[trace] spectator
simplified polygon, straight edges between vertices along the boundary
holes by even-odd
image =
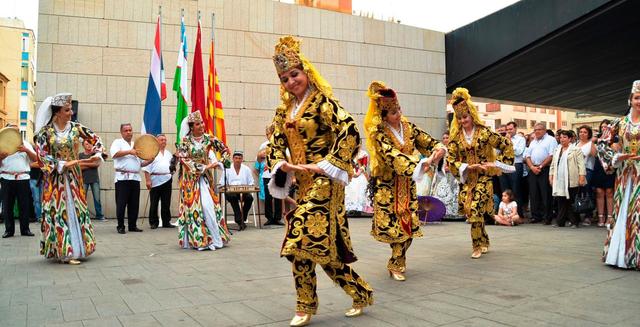
[[[511,190],[518,207],[518,215],[523,218],[523,212],[524,202],[521,188],[523,176],[523,169],[524,153],[526,149],[526,141],[517,131],[517,124],[514,122],[509,122],[506,126],[506,135],[510,138],[514,151],[515,156],[514,165],[516,169],[515,173],[503,174],[500,177],[500,184],[503,191],[508,189]]]
[[[499,205],[499,209],[497,215],[493,216],[497,224],[509,226],[514,226],[521,223],[521,219],[518,213],[518,204],[515,200],[513,192],[509,188],[502,193],[501,201]]]
[[[271,137],[274,131],[274,126],[271,124],[266,127],[266,133],[267,141],[260,145],[256,160],[255,167],[258,172],[261,199],[263,199],[265,204],[265,216],[267,219],[266,225],[285,225],[281,222],[282,214],[282,199],[274,199],[271,194],[268,187],[271,177],[271,173],[266,163],[266,157],[270,140]]]
[[[613,199],[615,179],[616,178],[615,171],[606,172],[603,167],[602,163],[598,157],[594,162],[594,169],[592,178],[590,183],[588,177],[588,172],[587,175],[588,183],[595,188],[596,198],[596,206],[598,217],[598,227],[605,227],[605,203],[606,205],[606,218],[611,220],[613,209]],[[600,125],[598,135],[592,139],[592,143],[597,143],[602,136],[603,128],[607,127],[611,122],[607,119],[604,119]]]
[[[560,146],[557,147],[554,153],[549,174],[549,182],[552,186],[552,195],[558,199],[558,213],[555,226],[563,228],[568,217],[571,221],[573,228],[577,228],[579,224],[579,217],[573,210],[572,205],[579,188],[577,187],[586,185],[586,172],[583,155],[580,148],[571,143],[571,131],[560,131]]]
[[[577,145],[581,150],[583,154],[585,161],[587,188],[590,193],[592,193],[592,187],[591,185],[595,162],[596,150],[595,144],[592,140],[593,134],[592,128],[586,125],[581,125],[578,130],[578,138]],[[587,226],[591,225],[592,214],[587,214],[584,219],[583,225]]]
[[[541,123],[537,123],[534,127],[534,137],[525,153],[525,160],[529,170],[528,178],[529,184],[530,196],[531,218],[530,223],[543,222],[547,225],[551,224],[551,205],[552,201],[551,192],[551,188],[549,184],[549,166],[551,162],[554,151],[557,145],[555,138],[547,134],[545,126]]]
[[[223,178],[226,178],[227,185],[254,185],[253,175],[249,167],[243,164],[243,152],[236,150],[233,154],[233,165],[229,168],[225,169],[225,177],[224,175],[219,182],[224,183]],[[247,228],[245,221],[247,220],[249,210],[251,209],[253,201],[253,196],[249,193],[226,193],[225,196],[232,207],[234,212],[234,219],[238,227],[239,232]],[[241,200],[243,204],[242,209],[240,207]]]
[[[41,198],[42,196],[42,187],[41,183],[42,175],[42,171],[40,168],[40,164],[36,161],[30,163],[30,186],[32,198],[34,212],[33,221],[37,222],[41,222],[42,212]],[[35,135],[34,137],[34,143],[35,141]]]
[[[81,161],[80,166],[82,173],[85,192],[85,195],[88,199],[88,192],[90,188],[94,203],[95,215],[96,219],[102,221],[105,219],[102,212],[100,196],[100,186],[98,170],[102,160],[89,161]],[[88,159],[95,156],[94,147],[86,138],[82,143],[84,149],[83,153],[79,153],[79,159]]]

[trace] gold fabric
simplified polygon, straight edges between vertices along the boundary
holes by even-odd
[[[378,241],[389,243],[401,243],[413,237],[423,236],[417,214],[418,207],[415,183],[412,179],[412,175],[419,161],[419,157],[415,153],[416,149],[425,156],[430,156],[432,151],[444,147],[438,141],[412,123],[403,119],[401,123],[403,130],[404,144],[400,143],[388,127],[384,123],[371,128],[370,139],[368,143],[368,150],[372,157],[377,157],[381,159],[379,163],[379,175],[375,177],[375,183],[373,199],[374,212],[371,235]]]
[[[316,314],[318,306],[318,298],[316,290],[317,286],[317,280],[315,270],[316,263],[312,260],[295,258],[292,262],[292,268],[297,294],[297,298],[296,311],[311,314]],[[373,304],[373,291],[370,285],[365,281],[348,265],[342,264],[334,266],[333,265],[323,264],[321,266],[332,281],[343,289],[353,300],[353,308],[361,308]]]
[[[352,171],[351,160],[357,153],[361,143],[354,119],[336,102],[317,90],[310,94],[294,118],[290,118],[293,106],[289,107],[283,105],[278,108],[273,122],[275,129],[271,139],[270,150],[266,161],[272,171],[276,164],[287,159],[285,150],[289,149],[291,156],[291,164],[318,163],[324,159],[335,166],[348,172]],[[299,187],[296,210],[288,217],[286,234],[281,251],[282,256],[310,259],[319,264],[338,264],[354,262],[356,258],[352,249],[347,220],[344,216],[344,186],[324,175],[308,172],[297,172],[295,176]]]
[[[471,222],[471,232],[472,244],[473,250],[477,250],[483,247],[488,247],[490,244],[488,234],[486,233],[485,226],[484,222]]]
[[[390,246],[392,250],[392,255],[388,262],[387,269],[398,272],[404,272],[406,269],[406,254],[412,242],[412,238],[406,239],[406,241],[398,243],[391,243]]]

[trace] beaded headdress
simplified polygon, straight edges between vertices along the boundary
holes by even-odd
[[[188,116],[188,123],[193,123],[198,122],[203,123],[203,120],[200,111],[194,111],[196,112],[191,112]]]
[[[51,105],[62,107],[66,105],[71,104],[72,97],[72,93],[59,93],[52,97]]]

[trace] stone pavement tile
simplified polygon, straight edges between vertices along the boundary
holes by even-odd
[[[378,305],[374,304],[374,305],[365,309],[365,316],[369,316],[381,321],[384,321],[397,326],[418,327],[429,327],[437,325],[422,318],[412,316],[393,310],[382,305]],[[354,322],[360,323],[359,316],[357,319],[353,319]]]
[[[186,327],[197,326],[203,326],[183,311],[178,309],[173,310],[164,310],[151,313],[157,321],[163,326],[171,327],[178,326],[182,326]]]
[[[66,285],[56,285],[52,286],[42,286],[42,295],[43,303],[56,304],[60,303],[60,301],[65,300],[69,300],[73,298],[72,294],[72,290]]]
[[[27,322],[29,326],[41,325],[45,323],[54,322],[62,322],[64,321],[60,304],[30,304],[27,308]]]
[[[160,304],[156,301],[147,293],[126,293],[121,295],[123,299],[131,310],[135,313],[153,312],[160,308]]]
[[[0,307],[7,306],[9,306],[11,302],[12,294],[12,290],[8,290],[0,289]]]
[[[547,310],[549,307],[538,302],[530,303],[525,307],[515,307],[504,311],[507,313],[511,313],[546,322],[562,326],[573,326],[586,327],[607,326],[607,324],[602,324],[587,320],[576,318],[566,314],[564,314],[561,308],[555,308],[551,311]]]
[[[256,311],[274,321],[284,321],[291,318],[292,312],[294,312],[294,308],[291,306],[286,306],[276,302],[271,298],[266,298],[262,299],[258,299],[245,301],[241,302],[248,307]]]
[[[117,317],[121,324],[125,327],[156,327],[161,324],[149,313],[140,313],[142,314],[125,315],[121,315]]]
[[[0,319],[2,326],[12,327],[16,326],[26,326],[27,320],[27,305],[21,303],[20,305],[0,307]]]
[[[531,317],[527,317],[520,315],[516,313],[499,311],[479,317],[488,320],[511,326],[560,326],[547,321],[542,320],[538,318]],[[526,308],[522,308],[521,306],[520,310],[523,311],[528,309]]]
[[[72,322],[59,322],[47,323],[46,322],[45,327],[83,327],[83,325],[81,321],[76,321]]]
[[[580,319],[587,320],[603,324],[611,324],[619,322],[632,317],[638,317],[639,312],[637,303],[620,301],[613,299],[601,297],[594,298],[585,297],[580,294],[573,294],[570,292],[558,296],[535,302],[537,308],[547,311],[554,312]]]
[[[48,269],[44,268],[37,271],[28,273],[28,287],[47,286],[55,285],[54,284],[54,279],[51,275],[47,273],[47,270]]]
[[[118,294],[129,293],[130,291],[122,282],[122,280],[118,279],[109,279],[105,280],[97,281],[95,283],[98,288],[103,295],[110,294]]]
[[[65,300],[61,301],[62,312],[65,321],[72,321],[89,319],[98,318],[98,314],[90,298],[82,298],[78,299]]]
[[[261,286],[266,282],[261,280],[262,281],[255,281],[243,282],[239,281],[223,284],[207,285],[214,289],[210,289],[215,296],[221,299],[225,302],[237,301],[241,301],[253,298],[258,298],[273,295],[270,291]]]
[[[398,312],[415,317],[421,317],[420,319],[439,325],[462,320],[462,318],[427,308],[419,304],[423,300],[418,300],[414,301],[410,299],[406,299],[402,301],[389,303],[385,304],[385,307]]]
[[[115,279],[130,278],[131,276],[124,270],[120,267],[116,267],[104,267],[98,268],[106,279]]]
[[[113,294],[106,295],[96,296],[90,297],[100,317],[106,317],[124,315],[133,313],[124,301],[121,296]]]
[[[90,269],[77,270],[77,273],[80,279],[84,282],[93,282],[106,279],[105,278],[105,277],[100,270],[101,269],[92,269],[94,268]]]
[[[82,282],[72,283],[67,286],[71,289],[73,299],[103,295],[100,289],[94,281],[89,281],[87,282]]]
[[[184,308],[183,311],[192,318],[196,321],[203,326],[229,327],[238,325],[238,323],[217,309],[219,305],[215,305],[207,305],[193,306],[188,308]]]
[[[403,300],[403,302],[407,302],[412,305],[417,307],[421,307],[428,311],[422,311],[429,316],[433,316],[428,312],[434,311],[458,318],[465,319],[476,317],[484,315],[484,312],[478,311],[461,306],[441,301],[431,299],[425,297],[421,298],[416,298]],[[432,321],[434,320],[428,319],[426,319]]]
[[[608,326],[617,327],[637,327],[638,325],[638,321],[637,317],[635,317],[630,319],[628,319],[614,324]]]
[[[28,274],[22,274],[20,275],[11,275],[3,276],[0,280],[0,289],[5,290],[11,290],[24,288],[28,287]]]
[[[465,297],[502,306],[509,306],[521,304],[527,301],[532,300],[531,296],[513,290],[500,288],[494,285],[484,285],[482,286],[478,286],[466,288],[461,288],[449,291],[447,293]]]
[[[254,310],[248,306],[241,302],[231,302],[227,303],[221,303],[216,305],[217,309],[228,317],[235,321],[241,325],[255,325],[273,322],[273,320],[262,314]]]
[[[437,301],[447,303],[476,311],[485,313],[489,313],[504,310],[505,306],[498,305],[462,296],[447,293],[446,291],[441,293],[431,294],[424,297],[424,299]]]
[[[455,327],[453,326],[466,327],[500,327],[511,326],[505,324],[481,318],[476,317],[467,319],[447,324],[441,325],[442,326]]]
[[[206,290],[200,287],[188,287],[186,288],[176,289],[176,292],[179,294],[193,305],[202,305],[218,303],[222,302],[218,297],[214,295],[215,292]]]
[[[157,290],[149,293],[150,296],[160,304],[158,310],[171,309],[176,309],[191,306],[191,302],[186,299],[174,290]]]
[[[84,327],[121,327],[122,325],[119,320],[115,317],[105,317],[107,318],[102,318],[87,320],[83,320],[82,322]]]

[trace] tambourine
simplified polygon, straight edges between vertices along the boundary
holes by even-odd
[[[157,140],[153,135],[148,134],[144,134],[136,138],[134,142],[134,149],[136,150],[138,158],[145,160],[152,160],[156,157],[160,150],[160,146]]]
[[[20,132],[14,127],[6,127],[0,130],[0,152],[6,153],[7,155],[11,155],[17,152],[19,147],[23,144],[23,141]]]

